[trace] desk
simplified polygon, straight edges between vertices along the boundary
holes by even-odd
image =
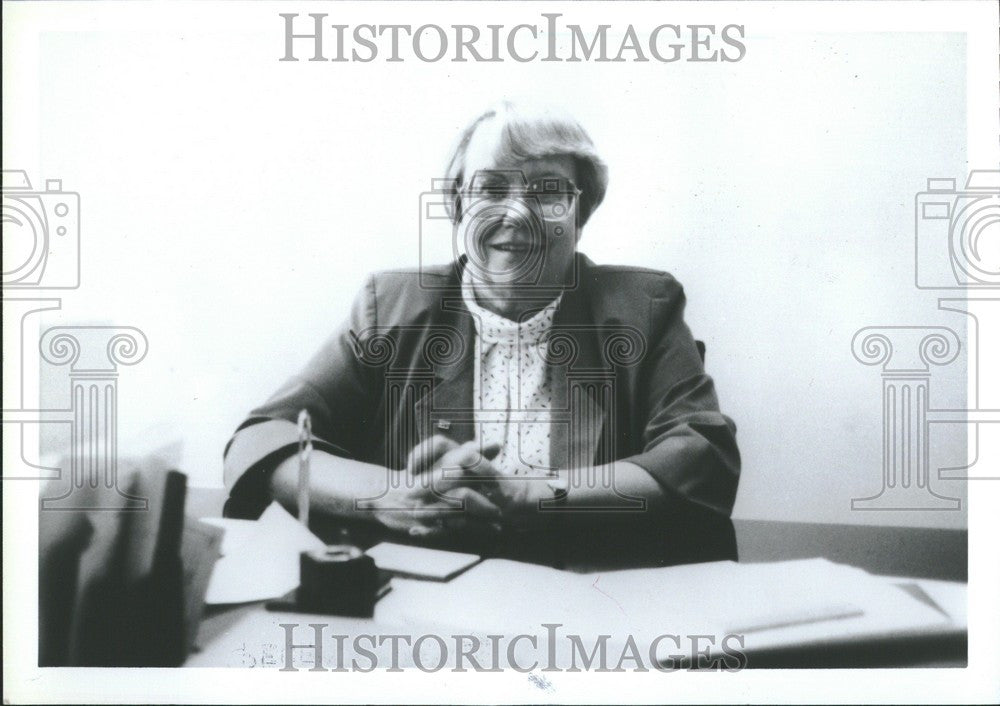
[[[819,556],[866,569],[877,574],[964,581],[967,577],[967,535],[966,531],[759,521],[734,521],[741,562],[759,562]],[[220,609],[211,609],[201,625],[198,641],[201,651],[192,655],[185,666],[283,666],[284,632],[280,623],[327,623],[331,634],[345,634],[397,632],[377,620],[362,620],[268,612],[259,603]],[[966,665],[966,634],[951,633],[933,637],[873,641],[864,645],[748,656],[750,667],[841,667],[936,666],[961,667]],[[409,626],[405,629],[412,635],[433,633],[433,626]],[[380,656],[380,665],[390,664]]]
[[[853,565],[879,575],[905,576],[953,581],[968,581],[968,535],[966,530],[937,529],[744,520],[734,520],[740,562],[759,562],[822,556],[835,562]]]

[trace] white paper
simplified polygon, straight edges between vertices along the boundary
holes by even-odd
[[[894,583],[856,568],[833,564],[837,569],[828,573],[828,584],[817,584],[815,590],[824,596],[840,596],[862,608],[862,615],[820,622],[812,622],[752,633],[746,636],[747,650],[778,647],[848,641],[864,638],[899,636],[959,629],[949,617],[914,597]],[[790,572],[785,576],[785,581],[798,581],[805,578]],[[776,577],[772,577],[772,588],[777,588],[780,582]]]
[[[966,629],[968,625],[968,584],[964,582],[897,576],[890,577],[880,576],[882,580],[901,586],[908,585],[918,587],[941,610],[948,615],[954,625]]]
[[[771,563],[741,564],[726,561],[673,567],[580,574],[504,560],[486,560],[444,585],[421,584],[418,591],[407,591],[402,580],[380,608],[380,618],[409,623],[446,624],[452,628],[474,626],[479,630],[516,629],[539,631],[542,623],[557,623],[578,634],[605,634],[651,638],[661,634],[724,634],[746,632],[746,649],[797,645],[820,641],[941,629],[953,625],[949,619],[892,583],[855,568],[818,558]],[[664,642],[661,647],[668,652],[672,645]],[[440,605],[450,607],[443,615]]]
[[[960,582],[926,579],[912,580],[920,588],[949,616],[955,625],[964,628],[968,626],[968,584]]]
[[[439,550],[387,542],[383,542],[368,549],[365,553],[374,559],[380,569],[415,578],[445,580],[479,561],[480,557],[472,554]]]
[[[290,515],[280,504],[274,501],[256,521],[209,518],[204,520],[227,531],[222,544],[222,557],[215,565],[206,596],[206,604],[242,603],[277,598],[296,588],[299,583],[299,556],[301,552],[324,548],[324,543]]]

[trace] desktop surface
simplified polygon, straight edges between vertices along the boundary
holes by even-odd
[[[953,581],[967,581],[967,531],[957,530],[746,520],[733,521],[740,563],[768,562],[809,557],[824,557],[832,561],[862,568],[873,574]],[[283,630],[279,625],[325,623],[333,634],[377,633],[390,627],[381,621],[378,606],[374,619],[268,612],[263,602],[224,607],[209,607],[201,625],[197,643],[200,649],[190,656],[185,666],[282,666]],[[821,668],[906,666],[921,667],[964,667],[967,663],[967,635],[963,629],[922,636],[894,637],[748,654],[748,667]],[[608,554],[582,563],[564,562],[559,568],[576,571],[626,568],[629,556]],[[420,582],[405,582],[392,600],[421,600]],[[435,628],[430,624],[421,631],[409,624],[412,634],[431,634]],[[509,580],[517,581],[515,568]]]

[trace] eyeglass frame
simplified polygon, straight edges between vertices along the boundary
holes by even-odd
[[[565,207],[567,215],[583,192],[572,180],[563,177],[547,176],[536,178],[529,183],[525,180],[523,172],[516,170],[488,170],[486,171],[477,171],[469,183],[456,190],[459,201],[465,198],[490,201],[496,203],[512,199],[538,199],[546,195],[558,195],[564,197],[561,201]],[[473,186],[481,176],[517,175],[517,180],[508,180],[506,184],[473,190]],[[562,220],[565,216],[548,217],[542,212],[543,220]],[[554,189],[545,188],[546,181],[556,185]],[[460,209],[463,214],[467,206],[461,206]],[[560,189],[561,185],[566,185],[569,189]],[[541,183],[541,190],[535,187]]]

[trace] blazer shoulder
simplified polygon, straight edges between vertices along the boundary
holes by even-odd
[[[670,298],[682,295],[683,285],[669,272],[645,267],[618,265],[598,265],[588,269],[587,276],[589,280],[588,284],[594,292],[605,297],[630,299],[655,298]]]
[[[612,265],[602,265],[587,268],[582,279],[595,323],[612,326],[623,325],[632,327],[649,335],[658,330],[674,311],[683,310],[684,296],[681,284],[669,272],[643,267]]]
[[[424,267],[412,267],[377,271],[369,276],[367,286],[374,301],[376,317],[380,326],[389,326],[411,322],[418,323],[440,311],[443,298],[461,298],[461,290],[454,265],[435,265]]]

